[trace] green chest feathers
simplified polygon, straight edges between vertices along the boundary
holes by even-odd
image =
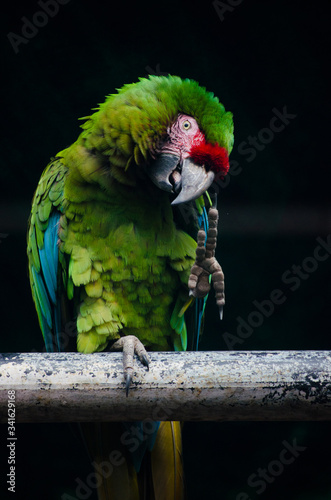
[[[170,316],[179,293],[186,288],[189,271],[194,260],[196,243],[187,233],[177,229],[172,219],[162,216],[158,220],[153,213],[148,225],[145,218],[130,223],[126,217],[116,217],[103,213],[98,215],[93,206],[93,219],[88,213],[75,215],[68,223],[64,232],[60,234],[62,251],[70,255],[69,268],[69,277],[74,287],[79,288],[79,302],[77,314],[78,342],[78,351],[91,352],[104,349],[109,340],[117,339],[122,335],[135,335],[147,346],[156,346],[160,349],[167,349],[167,337],[171,336]]]

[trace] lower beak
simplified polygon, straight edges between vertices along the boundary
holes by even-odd
[[[179,195],[173,200],[172,205],[183,203],[193,200],[199,197],[209,188],[213,181],[215,174],[211,171],[207,172],[204,167],[197,164],[189,157],[181,161],[179,157],[171,154],[161,154],[151,165],[148,169],[148,174],[152,181],[161,189]]]

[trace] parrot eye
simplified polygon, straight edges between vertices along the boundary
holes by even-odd
[[[182,127],[183,125],[184,130],[189,130],[191,128],[191,124],[190,121],[186,120],[184,121]]]

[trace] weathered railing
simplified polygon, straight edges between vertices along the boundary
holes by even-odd
[[[122,357],[121,353],[99,353],[87,355],[76,353],[28,353],[0,355],[0,422],[8,422],[8,402],[15,402],[15,422],[113,421],[145,419],[161,420],[220,421],[249,420],[253,421],[268,420],[331,420],[331,351],[300,351],[238,352],[152,352],[149,372],[136,361],[133,383],[127,398],[123,378]],[[9,399],[8,391],[15,397]]]

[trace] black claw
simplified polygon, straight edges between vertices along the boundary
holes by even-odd
[[[129,391],[131,384],[132,380],[132,376],[128,373],[125,375],[126,387],[126,397],[128,397]]]
[[[217,208],[217,193],[210,193],[210,197],[212,202],[212,206],[213,208]]]
[[[147,371],[149,371],[149,361],[146,355],[144,353],[141,357],[141,362],[147,367]]]

